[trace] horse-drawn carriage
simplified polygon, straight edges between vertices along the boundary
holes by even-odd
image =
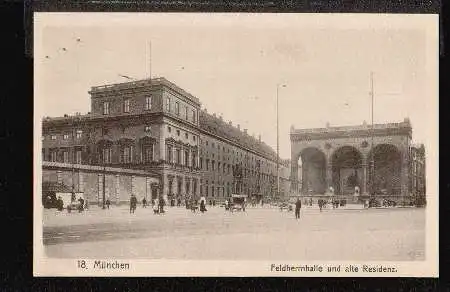
[[[245,211],[246,206],[246,202],[247,196],[245,195],[232,194],[232,195],[229,202],[228,200],[228,204],[225,205],[226,210],[228,210],[232,212],[237,211]]]

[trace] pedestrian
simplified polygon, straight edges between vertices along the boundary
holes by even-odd
[[[213,206],[217,205],[216,204],[216,202],[217,201],[213,200]]]
[[[203,213],[207,211],[205,204],[205,200],[201,200],[200,203],[200,211]]]
[[[88,210],[89,208],[89,206],[88,199],[85,199],[85,209]]]
[[[163,214],[164,212],[164,208],[165,202],[163,198],[160,198],[159,201],[159,214]]]
[[[64,208],[64,203],[60,195],[57,200],[57,207],[58,211],[62,211]]]
[[[107,209],[110,209],[110,203],[111,205],[109,198],[107,198],[106,203]]]
[[[153,201],[153,208],[154,214],[158,214],[159,212],[159,203],[157,198],[156,197]]]
[[[147,204],[147,201],[145,197],[144,197],[142,201],[142,204],[143,208],[146,208]]]
[[[137,203],[137,199],[135,195],[133,194],[130,199],[130,213],[135,213]]]
[[[318,204],[320,211],[321,212],[322,212],[323,202],[323,200],[321,199],[318,200]]]
[[[80,197],[78,201],[79,201],[79,205],[78,208],[80,214],[84,209],[84,199]]]
[[[296,219],[299,219],[300,218],[301,202],[301,201],[298,197],[295,205],[295,215]]]

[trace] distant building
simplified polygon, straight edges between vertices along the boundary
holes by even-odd
[[[365,123],[361,125],[340,127],[330,127],[311,129],[296,129],[291,127],[291,137],[292,161],[302,161],[302,180],[295,180],[299,171],[294,164],[293,170],[292,188],[299,188],[302,194],[308,196],[323,195],[332,187],[336,195],[352,197],[358,188],[363,196],[375,196],[400,200],[406,199],[415,193],[425,194],[425,151],[423,145],[419,146],[412,145],[412,127],[407,117],[403,122],[382,124],[369,125]]]
[[[410,189],[410,193],[414,195],[425,195],[426,191],[425,162],[425,148],[423,144],[412,144],[410,148]]]
[[[109,172],[119,169],[128,169],[146,171],[153,177],[159,176],[159,184],[152,181],[151,186],[142,186],[145,180],[132,188],[136,192],[149,188],[152,198],[162,195],[167,201],[172,198],[181,199],[203,195],[210,199],[221,201],[232,193],[236,192],[260,198],[276,195],[277,160],[275,152],[258,138],[248,135],[247,130],[223,121],[221,117],[209,114],[200,108],[200,100],[164,78],[92,87],[89,92],[91,96],[91,113],[44,119],[42,124],[43,136],[42,156],[44,161],[69,164],[109,167]],[[106,177],[105,191],[111,193],[120,192],[118,183],[109,183]],[[102,183],[100,175],[97,184],[98,193],[102,191]],[[281,180],[284,186],[289,176],[283,173]],[[99,193],[87,195],[98,198]]]

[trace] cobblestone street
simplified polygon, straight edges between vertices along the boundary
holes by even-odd
[[[44,210],[44,243],[47,256],[58,258],[147,258],[151,259],[230,260],[343,260],[408,261],[425,259],[425,209],[398,208],[394,209],[361,209],[359,205],[342,209],[326,209],[321,212],[316,208],[302,208],[301,220],[296,220],[292,212],[281,211],[276,208],[248,208],[247,212],[229,213],[218,207],[212,207],[204,214],[191,212],[183,208],[168,208],[166,215],[153,215],[151,208],[138,208],[135,214],[129,214],[127,207],[120,207],[104,210],[95,207],[84,213],[62,213],[52,210]]]

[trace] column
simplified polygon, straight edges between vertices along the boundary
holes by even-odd
[[[80,170],[78,173],[78,191],[80,192],[84,192],[84,179],[83,174]]]
[[[166,152],[165,135],[165,131],[167,130],[167,126],[163,123],[160,127],[159,144],[159,159],[166,160]]]
[[[367,159],[366,157],[362,157],[362,165],[361,165],[363,172],[362,182],[361,189],[361,194],[366,195],[368,195],[368,185],[367,187],[368,179],[368,174],[367,167],[368,167],[367,163]]]
[[[325,173],[326,181],[327,191],[329,191],[330,187],[333,187],[334,190],[334,188],[332,178],[332,165],[331,158],[328,158],[326,164],[326,175]]]
[[[162,178],[164,181],[163,186],[163,190],[162,194],[163,196],[167,196],[169,193],[169,185],[170,179],[168,175],[164,175]],[[173,179],[172,181],[172,191],[174,187],[173,183]]]
[[[176,147],[172,147],[172,163],[175,163],[176,161]]]
[[[103,178],[102,174],[98,174],[98,184],[97,201],[99,206],[101,206],[102,201],[101,203],[100,197],[101,198],[102,198],[103,184]]]
[[[134,183],[135,177],[133,174],[131,177],[131,194],[132,196],[135,192],[134,191]]]
[[[119,204],[120,200],[120,178],[119,174],[116,174],[115,177],[115,187],[116,193],[115,191],[116,200],[116,204]]]
[[[305,195],[309,194],[308,193],[308,165],[307,163],[303,163],[302,168],[302,193]]]

